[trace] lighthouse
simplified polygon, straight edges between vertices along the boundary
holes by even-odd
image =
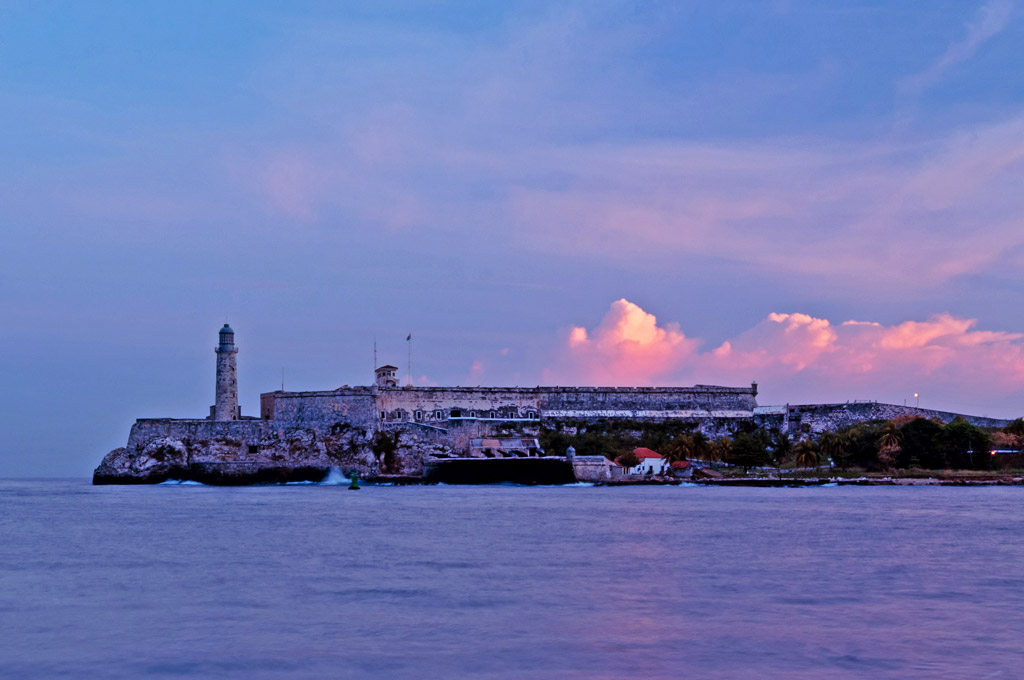
[[[215,349],[216,355],[216,380],[215,403],[213,410],[213,420],[238,420],[240,416],[238,402],[238,397],[236,367],[236,355],[238,351],[234,344],[234,332],[226,322],[219,334],[219,346]]]

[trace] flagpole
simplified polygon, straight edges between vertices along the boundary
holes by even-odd
[[[411,333],[409,333],[407,337],[408,349],[408,368],[409,384],[412,385],[413,383],[413,378],[411,368]]]

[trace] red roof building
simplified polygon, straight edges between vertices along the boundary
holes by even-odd
[[[626,474],[633,475],[658,475],[667,473],[667,462],[662,455],[650,449],[644,447],[640,447],[633,450],[634,455],[640,460],[637,465],[625,469]]]

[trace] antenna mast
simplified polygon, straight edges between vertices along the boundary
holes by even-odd
[[[410,331],[407,337],[408,349],[408,372],[409,384],[412,385],[413,384],[413,380],[411,368],[411,340],[412,336]]]

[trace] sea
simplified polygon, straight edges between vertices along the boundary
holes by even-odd
[[[91,486],[88,480],[0,480],[0,678],[494,678],[1024,678],[1024,487],[832,487],[812,488],[433,486],[369,486],[351,492],[342,478],[319,484],[230,488],[171,483],[155,486]]]

